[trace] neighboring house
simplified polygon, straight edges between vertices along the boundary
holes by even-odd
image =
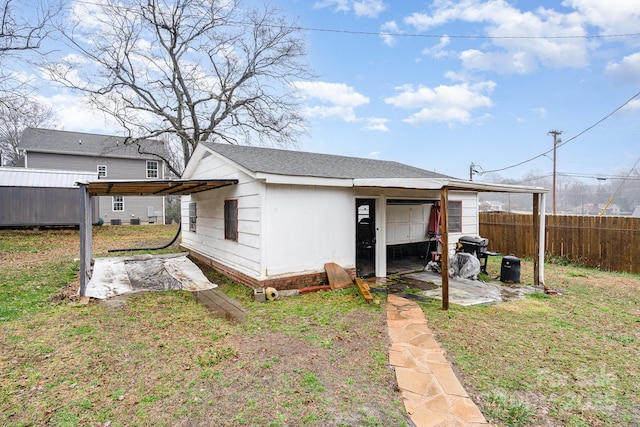
[[[387,258],[395,247],[415,248],[416,243],[424,250],[428,243],[436,243],[427,230],[432,205],[440,199],[443,187],[451,188],[448,199],[448,246],[451,250],[459,237],[465,235],[478,236],[478,191],[468,189],[479,188],[494,191],[518,190],[523,188],[468,182],[395,162],[244,146],[201,142],[194,152],[182,179],[237,179],[239,184],[182,197],[182,246],[192,254],[233,279],[252,287],[300,288],[315,285],[325,280],[324,264],[330,262],[339,264],[352,274],[387,276]],[[545,191],[538,188],[534,192],[541,193]]]
[[[499,201],[486,200],[479,203],[479,210],[482,212],[503,212],[504,210],[503,203]]]
[[[19,148],[24,153],[26,169],[51,169],[73,171],[95,171],[98,177],[103,179],[134,180],[145,179],[152,180],[165,178],[165,163],[156,153],[166,158],[164,144],[154,140],[143,140],[136,144],[125,144],[123,137],[33,128],[29,128],[24,131]],[[114,196],[98,198],[98,214],[105,222],[118,223],[138,219],[143,222],[153,222],[164,223],[164,197],[150,196]]]
[[[79,192],[77,182],[97,179],[97,172],[64,171],[0,167],[0,227],[78,226],[82,218]],[[91,222],[98,222],[97,211]]]

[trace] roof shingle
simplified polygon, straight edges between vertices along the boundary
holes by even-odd
[[[452,178],[445,175],[396,162],[380,160],[287,150],[250,146],[233,145],[207,142],[206,147],[255,173],[265,173],[282,175],[333,178],[358,179],[393,178]]]
[[[125,144],[125,137],[75,132],[36,128],[26,128],[23,133],[19,147],[27,151],[66,154],[86,155],[93,156],[125,158],[154,158],[153,154],[166,158],[166,151],[164,145],[161,141],[145,139],[139,141],[145,152],[153,153],[152,155],[139,153],[137,144]]]

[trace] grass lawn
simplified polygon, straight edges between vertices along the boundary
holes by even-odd
[[[549,287],[562,290],[562,295],[554,296],[535,294],[523,300],[487,306],[465,307],[453,306],[447,313],[440,310],[437,303],[421,304],[430,325],[439,337],[465,386],[488,418],[501,424],[515,426],[536,425],[589,426],[640,426],[640,276],[610,273],[567,265],[563,266],[546,263],[545,268],[545,281]],[[532,263],[525,260],[522,264],[522,283],[532,283]],[[492,260],[488,271],[499,276],[500,260]]]
[[[394,374],[387,364],[388,339],[384,306],[365,305],[354,289],[309,294],[268,303],[252,303],[247,290],[206,269],[205,274],[249,309],[245,323],[236,325],[212,316],[187,292],[142,293],[120,300],[115,304],[89,303],[57,298],[63,286],[77,283],[78,232],[73,230],[25,231],[0,230],[0,425],[19,426],[44,425],[67,426],[92,425],[341,426],[408,426],[403,406],[396,391]],[[536,294],[523,300],[482,307],[453,307],[447,312],[440,310],[440,302],[421,303],[430,325],[445,348],[461,380],[487,418],[498,425],[638,426],[640,420],[640,277],[546,263],[546,284],[564,292],[556,297]],[[94,256],[106,256],[108,248],[152,246],[171,240],[176,228],[169,226],[104,226],[94,231]],[[522,281],[531,283],[531,262],[522,262]],[[499,260],[490,259],[489,270],[494,276],[500,270]]]
[[[388,338],[385,314],[381,306],[364,304],[356,289],[310,294],[267,303],[252,303],[248,289],[232,283],[208,269],[204,272],[226,292],[250,310],[244,323],[234,324],[212,316],[189,292],[141,293],[106,304],[93,302],[87,305],[57,297],[65,283],[77,283],[78,232],[73,230],[51,231],[0,231],[0,426],[52,426],[171,426],[180,425],[253,426],[407,426],[403,404],[395,389],[395,375],[387,363]],[[105,256],[108,248],[153,246],[170,240],[176,228],[159,226],[105,226],[94,230],[94,255]]]

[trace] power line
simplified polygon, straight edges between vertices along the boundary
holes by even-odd
[[[267,25],[268,26],[276,27],[290,30],[331,33],[338,33],[354,35],[379,36],[387,36],[405,38],[440,38],[445,37],[453,39],[594,39],[615,38],[636,37],[640,36],[640,33],[629,33],[602,35],[598,34],[574,35],[559,36],[561,35],[539,36],[533,36],[511,35],[504,36],[474,35],[425,34],[411,33],[397,33],[381,31],[362,31],[311,27],[297,26]],[[246,25],[249,23],[243,22],[229,22],[230,25]]]
[[[500,36],[455,34],[451,35],[447,34],[431,34],[403,33],[380,31],[361,31],[345,29],[311,27],[268,24],[262,24],[266,27],[272,27],[290,30],[316,32],[372,36],[387,36],[403,38],[438,38],[447,37],[453,39],[533,39],[603,39],[635,37],[640,37],[640,33],[599,34],[571,35],[554,35],[544,36],[538,35],[534,36],[512,35]],[[255,23],[244,21],[228,21],[226,25],[233,26],[243,26],[252,25]],[[76,0],[76,2],[95,6],[103,6],[100,3],[88,0]],[[122,9],[131,11],[132,9],[121,6]]]
[[[498,169],[485,171],[484,173],[492,173],[499,172],[517,167],[537,159],[546,155],[554,151],[558,147],[562,146],[574,140],[597,126],[609,118],[636,98],[640,96],[640,92],[638,92],[621,105],[599,120],[592,125],[586,128],[577,134],[570,138],[566,140],[559,143],[552,148],[540,154],[528,159],[513,165]]]

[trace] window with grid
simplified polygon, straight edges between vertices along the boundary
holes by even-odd
[[[237,200],[225,200],[224,207],[225,239],[229,240],[238,241],[237,224],[237,208],[238,204]]]
[[[189,203],[189,231],[194,232],[196,232],[197,212],[197,207],[196,203],[192,202],[193,203]]]
[[[99,165],[97,166],[98,178],[102,178],[107,177],[107,166],[105,165]]]
[[[112,199],[112,208],[113,212],[124,211],[124,197],[122,196],[113,196]]]
[[[453,233],[458,232],[462,232],[462,201],[449,201],[448,206],[448,231]]]
[[[159,176],[159,169],[158,162],[156,161],[146,161],[146,177],[149,178],[158,178]]]

